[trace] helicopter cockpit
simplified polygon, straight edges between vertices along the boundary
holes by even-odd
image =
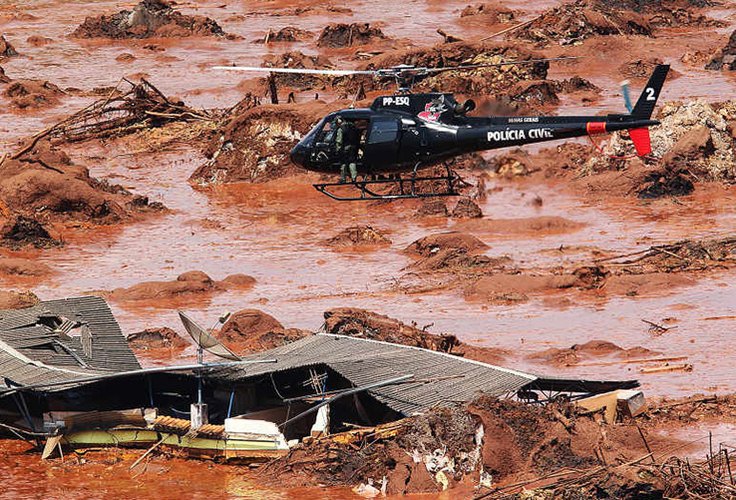
[[[342,112],[329,114],[320,120],[292,151],[292,160],[305,167],[321,171],[334,171],[343,160],[344,150],[354,151],[359,164],[365,153],[365,146],[369,128],[369,111],[352,110],[348,113]],[[337,142],[338,116],[343,119],[345,129],[349,131],[342,140],[346,143],[339,146]]]

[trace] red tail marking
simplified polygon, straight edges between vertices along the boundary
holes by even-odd
[[[588,122],[586,125],[586,130],[589,135],[602,134],[606,133],[606,122]]]
[[[652,152],[651,145],[651,141],[649,131],[649,129],[645,127],[641,128],[629,129],[629,133],[632,140],[634,144],[638,156],[644,156],[648,155]]]

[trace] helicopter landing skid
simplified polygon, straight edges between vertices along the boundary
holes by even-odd
[[[370,179],[342,182],[313,184],[316,190],[337,201],[356,201],[379,200],[414,199],[436,197],[459,196],[455,184],[460,178],[449,171],[446,176],[419,177],[413,176],[407,179],[400,178],[386,179]],[[358,191],[359,195],[351,196],[347,195],[343,196],[335,193],[332,188],[350,188]],[[438,181],[442,182],[443,188],[437,191],[433,190],[420,189],[421,187]],[[389,186],[389,193],[382,193],[376,192],[376,187]]]

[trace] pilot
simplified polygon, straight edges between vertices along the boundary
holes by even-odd
[[[340,182],[346,182],[346,176],[349,169],[352,181],[355,182],[357,178],[357,166],[358,150],[360,135],[357,129],[353,123],[345,120],[339,115],[336,119],[335,147],[337,155],[340,161]]]

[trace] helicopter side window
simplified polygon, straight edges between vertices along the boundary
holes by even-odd
[[[372,124],[368,138],[368,144],[375,144],[393,142],[397,140],[399,131],[399,124],[397,120],[393,118],[385,118],[381,119],[375,119]]]

